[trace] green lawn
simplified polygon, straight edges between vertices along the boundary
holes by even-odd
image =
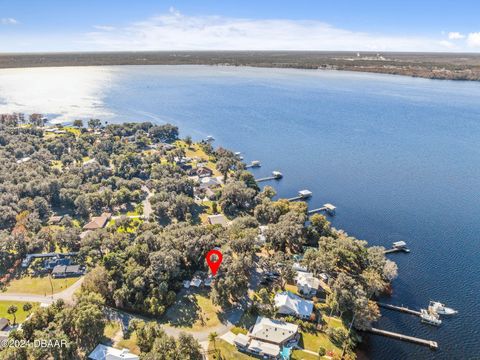
[[[17,306],[16,319],[17,323],[21,323],[25,321],[29,314],[23,310],[23,306],[26,302],[3,301],[0,301],[0,317],[6,318],[10,320],[11,324],[13,324],[13,315],[8,314],[7,311],[10,306],[13,305]],[[30,313],[36,309],[39,305],[38,303],[31,303],[32,307],[32,310],[30,310]]]
[[[121,349],[125,348],[129,349],[132,353],[136,354],[140,354],[140,350],[137,344],[137,337],[135,333],[132,333],[129,339],[123,339],[118,342],[116,346],[116,347]]]
[[[206,292],[197,293],[179,296],[174,304],[166,311],[164,319],[172,326],[196,331],[215,327],[221,324],[219,317],[220,312],[220,308],[212,303]]]
[[[5,292],[8,293],[21,293],[42,295],[46,296],[51,295],[52,291],[52,284],[53,286],[53,293],[57,293],[62,291],[66,289],[80,279],[78,277],[62,279],[51,279],[51,284],[48,276],[38,277],[25,276],[19,279],[15,279],[10,282]]]
[[[214,343],[210,341],[208,349],[209,350],[209,359],[218,360],[220,359],[225,360],[247,360],[256,359],[255,357],[239,352],[236,347],[230,344],[223,340],[217,339]],[[221,357],[217,357],[213,351],[219,351]]]
[[[291,359],[294,360],[318,360],[319,358],[319,356],[311,354],[301,350],[293,350],[292,353]]]

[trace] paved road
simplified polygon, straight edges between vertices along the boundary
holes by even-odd
[[[144,185],[140,188],[147,193],[147,195],[146,199],[142,202],[143,206],[143,216],[147,219],[150,217],[153,212],[153,210],[151,204],[149,200],[153,195],[153,191],[152,193],[147,186]]]
[[[74,294],[80,287],[83,281],[84,277],[82,277],[68,288],[61,292],[57,293],[52,296],[46,296],[33,294],[21,293],[0,293],[0,300],[5,301],[13,301],[36,302],[50,304],[59,299],[63,299],[67,303],[74,303]]]

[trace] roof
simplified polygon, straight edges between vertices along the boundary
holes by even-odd
[[[294,314],[298,315],[302,317],[306,317],[310,316],[313,310],[313,302],[304,299],[288,291],[284,291],[276,294],[274,299],[275,305],[279,313],[290,314]]]
[[[236,336],[233,340],[234,343],[240,346],[245,347],[247,346],[250,340],[250,338],[244,334],[240,333],[236,335]]]
[[[406,242],[404,241],[396,241],[398,242],[394,242],[393,245],[395,247],[402,247],[406,246]]]
[[[250,351],[257,352],[263,355],[267,355],[275,357],[279,355],[280,351],[280,347],[277,345],[257,340],[252,340],[248,348]]]
[[[208,220],[211,225],[219,225],[226,226],[228,223],[228,221],[226,217],[222,214],[215,214],[217,215],[212,215],[208,216]]]
[[[92,360],[138,360],[140,357],[132,353],[130,353],[128,349],[117,349],[101,344],[99,344],[90,354],[88,358]]]
[[[49,222],[55,224],[53,223],[57,223],[59,222],[63,219],[63,215],[54,215],[49,218]]]
[[[261,340],[267,341],[273,343],[278,344],[282,343],[290,338],[298,332],[298,325],[293,324],[285,322],[285,321],[269,319],[269,318],[259,316],[256,321],[255,325],[249,334],[250,337]]]
[[[205,176],[203,175],[209,176],[213,174],[213,171],[210,169],[206,167],[200,167],[198,168],[197,168],[196,172],[198,176]]]
[[[108,220],[110,219],[111,215],[110,213],[104,213],[100,216],[96,217],[92,217],[90,222],[86,224],[83,228],[85,230],[93,230],[102,228],[106,225]]]
[[[9,320],[5,318],[0,318],[0,330],[2,330],[8,326],[9,324]]]
[[[299,271],[297,273],[296,279],[295,277],[297,286],[307,286],[312,289],[318,290],[320,283],[319,279],[315,278],[312,273]]]

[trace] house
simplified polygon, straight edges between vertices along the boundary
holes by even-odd
[[[314,296],[317,292],[320,286],[320,280],[314,277],[312,273],[300,271],[298,271],[295,279],[298,291],[302,294],[308,296]]]
[[[307,267],[303,266],[298,262],[294,262],[296,263],[293,263],[292,269],[298,272],[306,272],[308,271]]]
[[[215,214],[217,215],[212,215],[208,216],[208,220],[209,224],[214,225],[219,225],[224,226],[224,227],[228,225],[228,219],[222,214]]]
[[[85,230],[94,230],[104,228],[111,217],[111,213],[104,213],[100,216],[96,217],[92,217],[89,223],[88,223],[82,228]]]
[[[292,315],[302,319],[309,319],[312,313],[313,309],[313,302],[302,298],[288,291],[284,291],[276,294],[274,298],[275,306],[279,314]]]
[[[255,325],[251,329],[246,335],[242,334],[238,334],[233,340],[234,344],[241,350],[260,356],[267,359],[279,359],[283,358],[281,354],[282,350],[285,345],[291,345],[298,340],[298,325],[279,320],[275,320],[259,316],[256,321]]]
[[[48,222],[50,223],[48,224],[54,225],[60,223],[63,219],[64,216],[62,215],[54,215],[50,217]]]
[[[206,177],[210,177],[213,175],[213,171],[210,169],[206,167],[198,167],[196,170],[196,175],[200,177],[201,178]]]
[[[0,318],[0,331],[1,331],[8,327],[9,325],[9,320],[5,318],[1,317],[3,318]]]
[[[89,354],[88,359],[93,360],[139,360],[139,356],[132,353],[127,349],[116,349],[112,347],[100,344]]]
[[[78,265],[58,265],[53,268],[52,273],[51,273],[53,278],[60,278],[75,277],[83,275],[84,273],[83,269]]]

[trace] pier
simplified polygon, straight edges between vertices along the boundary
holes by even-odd
[[[281,172],[277,171],[273,171],[272,174],[272,176],[260,178],[259,179],[255,179],[257,183],[258,182],[261,182],[273,180],[281,180],[279,179],[283,178],[283,174]]]
[[[310,210],[309,209],[308,214],[313,214],[318,212],[322,212],[324,211],[330,214],[330,215],[334,215],[336,211],[336,207],[333,204],[327,203],[322,206],[322,207],[315,209]]]
[[[287,199],[287,201],[292,202],[290,201],[295,201],[299,200],[306,199],[310,198],[312,196],[312,192],[308,190],[302,190],[298,192],[298,196]]]
[[[411,336],[409,336],[393,332],[383,330],[375,328],[371,328],[365,331],[374,334],[384,336],[404,341],[415,343],[421,345],[430,347],[432,349],[437,349],[439,344],[435,341],[427,340]]]
[[[407,245],[405,241],[397,241],[392,244],[392,248],[384,251],[384,254],[386,254],[398,252],[402,252],[409,253],[410,251],[411,250],[407,248]]]
[[[260,161],[256,160],[253,161],[249,164],[245,166],[246,169],[251,168],[261,167],[261,165]]]
[[[397,306],[389,304],[377,302],[378,306],[384,308],[391,310],[397,311],[413,315],[421,317],[421,312],[407,308],[408,307],[398,306]]]

